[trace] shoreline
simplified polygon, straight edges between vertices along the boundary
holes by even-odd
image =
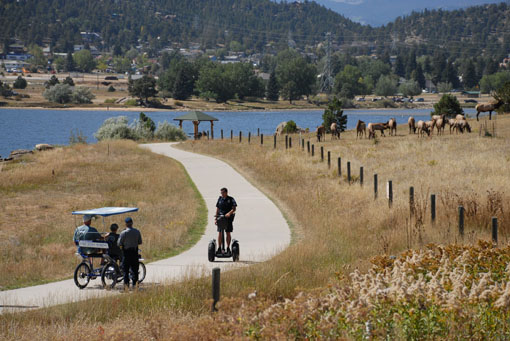
[[[299,111],[321,111],[326,109],[321,107],[313,108],[284,108],[280,109],[276,108],[272,109],[271,108],[263,109],[247,109],[243,110],[229,109],[224,109],[210,110],[206,108],[202,109],[188,108],[177,109],[175,108],[169,109],[134,107],[112,107],[106,108],[97,106],[91,107],[79,107],[57,108],[51,108],[39,106],[32,107],[28,106],[4,106],[0,108],[0,113],[2,109],[13,110],[41,110],[76,111],[115,111],[138,112],[187,112],[196,110],[213,113],[214,112],[276,112]],[[346,108],[342,110],[365,111],[378,111],[393,110],[397,111],[406,110],[433,110],[433,106],[419,106],[421,107],[409,108],[402,107],[394,108]]]

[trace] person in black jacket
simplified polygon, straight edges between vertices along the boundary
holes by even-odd
[[[119,228],[117,224],[111,224],[110,229],[111,232],[106,236],[105,240],[107,241],[109,248],[109,254],[111,258],[117,261],[120,261],[122,257],[122,252],[120,248],[117,244],[120,235],[117,232],[118,228]]]
[[[218,199],[216,206],[216,220],[215,222],[218,227],[217,229],[218,233],[218,243],[219,247],[217,253],[222,253],[222,227],[218,225],[218,221],[219,216],[223,215],[227,220],[227,226],[225,227],[225,231],[227,235],[226,242],[227,249],[227,253],[230,253],[231,232],[233,232],[233,222],[235,215],[237,204],[233,197],[228,196],[228,192],[227,188],[220,189],[221,195]]]

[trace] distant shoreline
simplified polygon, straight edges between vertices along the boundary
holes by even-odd
[[[326,109],[321,107],[309,108],[304,108],[300,107],[292,108],[284,108],[280,109],[276,108],[258,109],[247,109],[243,110],[229,109],[221,109],[211,110],[206,108],[202,109],[190,108],[176,109],[178,108],[167,109],[155,108],[133,107],[112,107],[108,108],[102,107],[78,107],[56,108],[37,106],[32,107],[30,106],[4,106],[0,108],[0,112],[2,109],[17,110],[47,110],[70,111],[115,111],[138,112],[159,112],[163,111],[170,112],[187,112],[196,110],[210,112],[269,112],[276,111],[281,112],[290,111],[320,111]],[[398,111],[403,110],[407,110],[428,109],[433,110],[433,106],[419,106],[421,107],[409,108],[402,107],[394,108],[346,108],[342,110],[371,111],[375,111],[394,110]]]

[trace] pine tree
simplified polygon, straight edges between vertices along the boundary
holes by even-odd
[[[189,98],[193,93],[194,87],[194,83],[193,76],[187,72],[187,68],[183,66],[178,72],[176,78],[174,85],[173,92],[173,98],[177,100],[185,100]]]
[[[409,54],[407,58],[406,65],[406,79],[409,79],[411,76],[412,72],[416,70],[417,66],[416,57],[416,53],[413,49]]]
[[[499,63],[495,60],[491,58],[487,61],[487,63],[484,72],[485,75],[489,75],[493,74],[497,72],[499,68]]]
[[[453,88],[458,88],[460,83],[459,80],[457,71],[455,67],[451,61],[448,61],[446,66],[445,73],[445,81],[452,84]]]
[[[268,100],[273,101],[278,101],[279,97],[279,88],[277,80],[275,71],[273,70],[270,75],[268,83],[266,89],[266,96]]]
[[[466,65],[463,76],[463,80],[464,88],[469,89],[470,89],[476,86],[478,82],[475,66],[472,60],[469,60]]]
[[[412,74],[411,78],[416,81],[419,85],[421,89],[424,89],[426,86],[426,81],[421,65],[418,63],[415,70],[412,73]]]
[[[337,123],[337,128],[340,133],[346,130],[347,120],[347,115],[343,115],[342,105],[342,101],[335,97],[329,102],[328,107],[324,112],[322,118],[323,116],[323,125],[328,133],[330,131],[330,127],[333,122]]]
[[[399,76],[401,77],[405,77],[405,69],[402,58],[401,56],[397,56],[395,63],[395,68],[394,73]]]
[[[75,70],[75,65],[72,53],[70,52],[69,51],[66,58],[66,62],[64,66],[64,71],[69,72],[71,72]]]

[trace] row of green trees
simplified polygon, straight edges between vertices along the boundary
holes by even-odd
[[[186,100],[193,95],[218,102],[225,102],[232,99],[238,99],[242,100],[248,97],[259,98],[266,97],[271,100],[277,100],[280,96],[290,101],[298,99],[304,96],[309,96],[316,91],[316,77],[317,71],[315,66],[307,61],[294,50],[289,53],[279,55],[279,62],[271,72],[269,79],[266,83],[257,74],[252,64],[248,63],[236,63],[224,64],[210,61],[204,58],[191,61],[177,56],[168,63],[168,68],[161,74],[157,83],[153,77],[145,76],[140,79],[130,81],[129,90],[132,95],[146,101],[161,91],[160,97],[172,97],[179,100]]]

